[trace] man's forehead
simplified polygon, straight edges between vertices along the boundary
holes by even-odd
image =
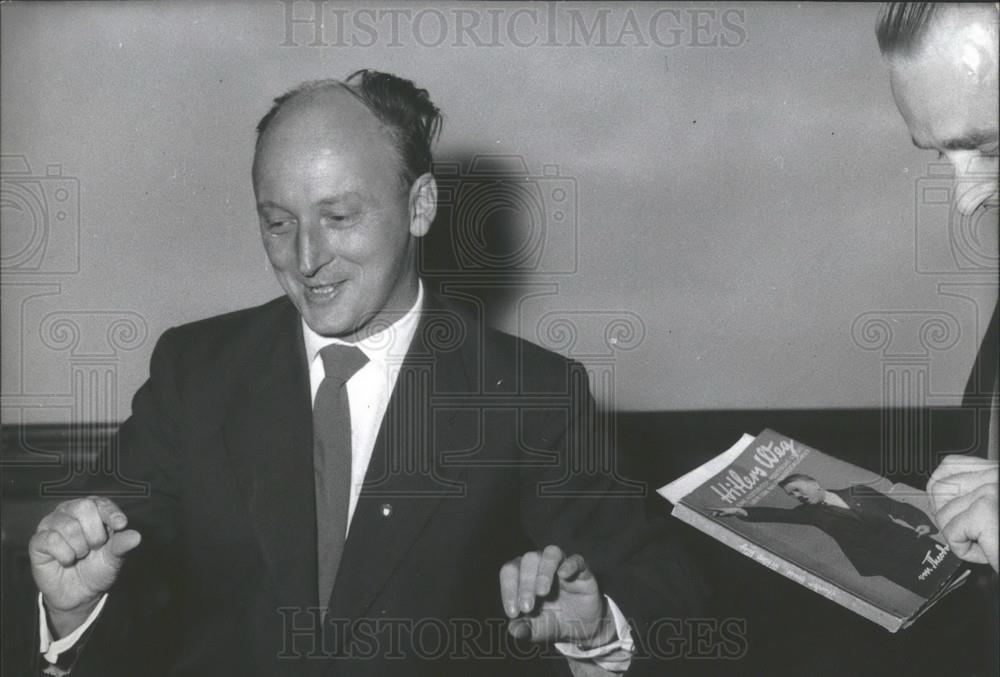
[[[975,46],[995,55],[997,51],[996,37],[1000,10],[996,4],[955,3],[950,5],[941,5],[928,25],[920,43],[919,51],[934,50],[944,54],[964,52],[967,46]]]
[[[997,107],[997,80],[995,75],[984,82],[975,81],[964,68],[960,59],[952,58],[940,52],[928,51],[915,58],[893,60],[890,64],[890,78],[891,88],[898,107],[906,122],[917,146],[943,148],[951,145],[965,146],[971,137],[988,135],[992,129],[995,136]]]
[[[380,146],[394,148],[393,139],[386,128],[370,109],[345,87],[332,85],[319,90],[305,92],[286,102],[261,136],[257,152],[267,152],[275,149],[339,147],[364,146],[373,154],[378,152]]]
[[[903,71],[917,69],[927,75],[953,79],[958,75],[968,77],[971,73],[975,75],[974,79],[985,80],[991,77],[995,85],[1000,47],[997,42],[998,28],[998,11],[995,5],[983,6],[954,5],[940,8],[913,50],[889,56],[891,66]]]
[[[357,170],[367,167],[380,172],[387,171],[386,166],[398,165],[398,155],[393,138],[371,110],[346,89],[339,87],[330,87],[320,91],[304,93],[285,104],[262,135],[256,149],[254,161],[254,176],[256,181],[264,168],[297,166],[305,170],[306,164],[316,167],[333,163],[344,168],[353,167]]]
[[[332,86],[321,90],[302,93],[284,104],[262,135],[262,144],[275,139],[287,140],[305,137],[330,135],[349,137],[359,134],[369,134],[382,130],[381,122],[365,105],[343,87]]]

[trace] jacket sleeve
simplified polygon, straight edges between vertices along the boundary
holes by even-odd
[[[178,456],[181,434],[177,423],[181,404],[175,380],[177,370],[172,331],[168,331],[158,341],[151,360],[150,377],[133,397],[132,414],[122,426],[106,453],[101,475],[87,478],[87,489],[83,494],[105,495],[115,500],[129,519],[129,527],[139,531],[143,542],[129,554],[100,615],[75,648],[68,673],[76,677],[108,677],[140,674],[155,675],[168,664],[174,641],[172,628],[181,627],[172,616],[177,596],[176,527]],[[33,659],[43,672],[49,664],[40,656],[36,644]]]
[[[902,520],[914,528],[923,525],[930,528],[930,533],[937,533],[937,528],[931,518],[917,507],[897,500],[868,487],[863,487],[870,498],[868,500],[877,502],[880,510],[885,513],[886,518],[893,518]]]
[[[568,382],[549,389],[554,393],[550,409],[531,413],[537,425],[524,427],[538,432],[527,435],[523,451],[536,456],[534,465],[525,464],[521,474],[521,517],[533,543],[539,548],[555,543],[568,554],[580,553],[595,573],[602,592],[614,600],[628,620],[637,649],[627,674],[686,674],[692,666],[683,664],[684,652],[679,640],[689,619],[707,617],[707,584],[679,543],[668,535],[666,518],[654,519],[646,514],[646,484],[623,478],[608,421],[598,410],[590,391],[584,366],[571,361],[567,370]],[[538,457],[548,457],[549,463],[538,464]]]

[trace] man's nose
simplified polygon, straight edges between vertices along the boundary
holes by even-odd
[[[302,222],[297,233],[297,251],[298,265],[300,274],[306,277],[311,277],[334,257],[326,236],[328,234],[317,224]]]

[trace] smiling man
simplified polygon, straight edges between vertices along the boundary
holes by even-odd
[[[40,667],[49,674],[100,675],[392,675],[545,674],[567,670],[589,675],[657,668],[642,658],[646,630],[654,619],[697,615],[701,602],[700,578],[643,518],[642,497],[624,498],[609,450],[592,437],[594,407],[583,366],[485,327],[480,316],[424,292],[416,266],[416,243],[434,221],[437,198],[430,151],[441,117],[425,91],[393,75],[362,70],[344,81],[309,82],[280,97],[259,124],[252,172],[263,245],[286,296],[261,306],[171,329],[157,342],[148,382],[138,391],[120,437],[122,475],[148,483],[148,497],[116,502],[98,495],[66,502],[42,520],[28,549],[39,594]]]
[[[998,200],[998,63],[998,4],[887,3],[882,7],[876,27],[877,42],[889,68],[892,93],[914,144],[949,160],[954,170],[953,200],[960,217],[988,219],[990,228],[996,229]],[[998,319],[996,308],[972,373],[967,404],[984,410],[980,416],[988,422],[986,432],[979,434],[981,457],[958,455],[948,456],[930,478],[927,488],[940,530],[958,556],[970,562],[990,565],[996,572],[1000,567],[998,528],[998,440],[996,336]]]
[[[279,282],[307,325],[318,334],[355,340],[372,328],[385,327],[394,313],[407,312],[417,300],[416,241],[428,232],[436,211],[437,191],[432,173],[401,165],[400,151],[392,140],[392,133],[350,89],[326,84],[303,87],[260,123],[253,175],[264,246]],[[416,159],[427,164],[429,156]]]

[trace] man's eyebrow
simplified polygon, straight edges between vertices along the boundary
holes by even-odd
[[[357,191],[349,191],[324,197],[318,200],[316,204],[323,206],[330,206],[350,200],[355,200],[364,201],[366,196],[362,193]]]
[[[351,200],[356,200],[365,201],[366,196],[363,192],[355,191],[345,191],[347,192],[325,196],[314,203],[319,206],[331,206]],[[289,211],[286,207],[270,200],[262,200],[257,202],[258,209],[279,209],[285,211]]]
[[[285,210],[285,208],[278,204],[274,202],[267,200],[259,201],[258,200],[257,205],[258,209],[270,208],[271,209],[278,209]]]

